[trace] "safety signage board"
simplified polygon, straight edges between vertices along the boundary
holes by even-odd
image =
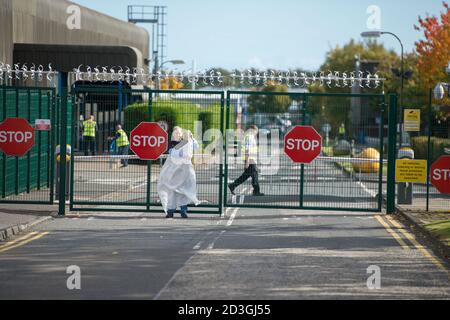
[[[7,118],[2,122],[0,124],[0,150],[4,152],[6,155],[20,157],[24,155],[33,147],[35,139],[34,133],[34,129],[29,123],[26,119],[20,118]]]
[[[425,160],[398,159],[396,162],[396,183],[426,183],[427,179],[427,161]]]
[[[166,131],[156,122],[141,122],[136,128],[131,131],[130,136],[131,144],[130,149],[142,160],[154,160],[158,159],[160,155],[166,151],[168,147],[168,135]]]
[[[410,132],[416,132],[420,131],[420,123],[421,119],[420,114],[420,109],[404,109],[404,130]]]
[[[450,194],[450,156],[441,156],[438,160],[431,165],[430,170],[430,181],[440,193],[445,194]]]
[[[311,126],[296,126],[288,132],[285,136],[284,141],[285,144],[284,149],[285,153],[293,162],[297,163],[308,164],[315,160],[321,153],[322,145],[322,138],[318,132]]]
[[[50,131],[51,129],[51,123],[50,119],[36,119],[35,122],[35,130],[40,131]]]

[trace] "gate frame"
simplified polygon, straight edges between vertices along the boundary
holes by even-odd
[[[153,90],[147,88],[143,89],[121,89],[127,91],[149,93],[149,110],[151,111],[153,93],[215,94],[220,95],[221,99],[221,112],[220,121],[221,129],[224,139],[224,161],[220,164],[219,181],[219,205],[204,205],[200,208],[217,208],[217,212],[192,210],[191,213],[214,214],[223,214],[223,208],[234,207],[298,209],[348,211],[358,211],[381,212],[383,200],[382,192],[379,192],[378,207],[374,209],[306,207],[302,206],[297,207],[242,205],[227,204],[228,154],[226,136],[226,131],[229,127],[231,94],[253,94],[276,95],[299,96],[309,97],[313,96],[336,97],[377,97],[381,99],[381,131],[380,148],[381,152],[380,163],[380,176],[378,190],[382,190],[383,182],[382,177],[384,146],[384,119],[386,115],[386,107],[388,107],[388,130],[387,175],[386,212],[390,214],[395,212],[395,164],[397,145],[396,137],[397,127],[397,94],[364,94],[330,93],[290,93],[250,91],[233,90],[229,91],[221,90],[214,91],[202,90],[197,91],[187,90]],[[2,109],[6,110],[6,89],[34,91],[46,91],[51,93],[50,116],[52,123],[50,138],[50,181],[51,179],[49,201],[5,200],[0,199],[0,203],[25,204],[55,204],[54,198],[55,190],[54,180],[55,176],[55,165],[54,152],[57,141],[60,140],[62,158],[60,163],[65,164],[66,145],[68,140],[63,129],[58,136],[58,127],[65,128],[64,124],[68,119],[62,115],[67,111],[67,104],[69,96],[74,101],[73,92],[69,92],[67,85],[63,80],[60,86],[60,94],[58,95],[55,87],[31,87],[2,85],[3,104]],[[74,208],[73,204],[90,205],[94,203],[73,202],[73,181],[71,181],[70,200],[70,211],[95,211],[162,212],[162,209],[151,209],[152,204],[139,204],[139,206],[146,206],[146,210],[120,209],[112,208],[108,209],[100,208]],[[59,205],[59,214],[63,215],[65,211],[65,202],[61,201]],[[95,91],[103,87],[91,87],[87,85],[78,88],[89,89]],[[106,203],[106,205],[123,205],[123,203]],[[61,183],[61,190],[64,190],[65,183]],[[72,173],[74,160],[70,162]],[[112,91],[116,88],[105,87]],[[59,113],[61,119],[56,119]],[[303,193],[303,184],[300,189]],[[65,172],[63,167],[60,172]],[[225,93],[226,95],[226,107],[225,104]],[[62,179],[67,177],[63,174]],[[61,109],[59,110],[59,99]],[[75,110],[75,103],[72,108]],[[134,204],[127,204],[128,207]]]
[[[270,92],[252,91],[232,90],[227,91],[226,106],[226,126],[225,131],[229,129],[230,124],[231,98],[231,94],[255,95],[276,96],[303,97],[302,122],[304,125],[307,105],[306,101],[308,97],[330,97],[353,98],[375,98],[380,99],[380,114],[381,118],[380,125],[380,155],[379,168],[377,209],[361,208],[323,207],[303,206],[304,190],[304,169],[305,165],[301,163],[300,178],[300,206],[254,205],[256,204],[231,204],[227,202],[228,188],[228,143],[225,136],[225,161],[224,196],[224,208],[245,208],[268,209],[279,209],[312,210],[348,211],[371,212],[382,212],[383,194],[382,196],[383,184],[384,137],[384,121],[386,105],[386,94],[379,94],[325,93],[303,93],[281,92]],[[392,201],[392,194],[389,194],[389,189],[394,195],[393,199],[395,203],[395,170],[389,170],[393,162],[395,164],[395,151],[396,149],[395,136],[392,138],[391,134],[392,130],[391,125],[395,122],[394,127],[396,127],[396,95],[390,94],[390,102],[389,115],[388,153],[387,198],[387,212],[392,214],[389,205]],[[393,154],[394,160],[391,159]]]
[[[49,113],[51,124],[49,142],[49,188],[48,201],[44,200],[4,200],[3,197],[6,194],[2,194],[0,198],[0,204],[25,204],[48,205],[53,205],[55,198],[55,158],[54,153],[55,151],[57,131],[56,114],[56,89],[52,87],[38,87],[14,86],[3,84],[0,88],[2,96],[2,110],[4,118],[2,121],[6,118],[7,109],[6,104],[6,93],[8,89],[15,91],[16,99],[16,115],[18,115],[19,109],[19,103],[18,94],[20,90],[27,91],[27,121],[30,122],[31,114],[31,109],[30,92],[38,92],[39,96],[38,107],[39,105],[38,115],[42,115],[42,92],[46,92],[47,94]],[[2,172],[5,174],[2,185],[2,192],[6,191],[6,160],[7,156],[3,152],[2,159]],[[27,175],[30,173],[30,153],[28,152],[26,156],[28,158],[27,163],[28,168]],[[14,157],[16,162],[16,181],[18,179],[19,174],[17,165],[19,157]],[[40,169],[40,158],[39,156],[38,167]],[[40,176],[38,173],[38,181],[40,181]],[[30,178],[27,176],[28,185]],[[39,190],[40,186],[35,187]],[[41,151],[39,147],[39,155]]]
[[[162,213],[163,211],[160,204],[150,202],[151,186],[151,169],[152,161],[147,161],[146,202],[125,204],[121,202],[98,202],[74,201],[74,160],[77,156],[73,151],[70,166],[70,173],[69,211],[118,212],[135,212]],[[76,94],[81,92],[112,93],[117,93],[118,97],[126,93],[140,93],[149,95],[147,111],[151,122],[153,119],[153,102],[154,94],[166,93],[171,94],[186,94],[199,95],[204,94],[220,96],[220,131],[224,134],[225,99],[225,95],[224,91],[199,90],[155,90],[146,88],[142,89],[138,89],[106,86],[86,86],[72,87],[72,99],[73,103],[72,116],[72,121],[77,121],[75,116],[77,108],[75,101]],[[217,215],[221,216],[223,212],[223,162],[222,160],[219,168],[218,199],[218,203],[214,205],[203,204],[198,206],[189,206],[189,212],[194,214]],[[75,206],[85,206],[89,205],[96,206],[112,206],[143,207],[138,209],[131,208],[127,209],[123,208],[104,208],[96,207],[92,208],[80,207]],[[74,125],[71,126],[71,139],[72,144],[75,136]],[[218,209],[214,211],[200,210],[203,209]]]

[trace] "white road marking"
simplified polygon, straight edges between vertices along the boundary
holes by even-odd
[[[89,221],[94,220],[94,217],[89,217],[87,220]]]
[[[133,190],[143,187],[147,185],[147,182],[143,182],[145,183],[142,183],[136,186],[131,188],[131,190]]]
[[[208,245],[207,250],[212,250],[214,247],[215,243],[226,231],[227,230],[222,230],[218,236]]]
[[[232,213],[226,225],[227,227],[232,225],[233,222],[235,218],[237,212],[239,208],[235,207],[237,208],[234,208]]]
[[[375,191],[368,189],[368,187],[363,183],[359,181],[358,180],[357,184],[360,185],[363,190],[367,193],[373,197],[376,197],[377,195],[377,193]]]
[[[193,248],[195,250],[199,250],[201,246],[202,242],[203,241],[198,242]]]
[[[165,285],[154,297],[153,300],[158,300],[161,295],[168,287],[176,277],[180,274],[182,269],[187,265],[189,264],[191,260],[195,257],[195,254],[194,254],[177,270]]]

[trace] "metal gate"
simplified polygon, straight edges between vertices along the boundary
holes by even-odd
[[[9,117],[18,117],[26,119],[33,127],[36,119],[49,119],[52,125],[50,131],[35,131],[35,143],[32,149],[23,157],[16,157],[6,156],[4,152],[1,159],[0,203],[53,204],[54,194],[54,183],[55,163],[54,150],[56,133],[58,129],[54,124],[56,119],[55,108],[56,101],[54,88],[43,88],[8,86],[0,86],[0,122]]]
[[[381,211],[382,205],[383,181],[386,177],[386,167],[384,161],[387,151],[385,138],[387,131],[385,113],[385,96],[380,94],[331,94],[227,91],[226,108],[227,112],[226,125],[227,132],[224,189],[224,206],[230,207],[349,210],[368,211]],[[312,125],[323,137],[322,155],[309,165],[294,164],[284,153],[284,136],[294,125]],[[259,129],[258,175],[260,188],[264,196],[252,196],[252,184],[247,181],[235,189],[235,195],[231,194],[227,186],[240,176],[245,170],[242,159],[242,133],[248,129],[250,125],[256,125]],[[267,142],[261,140],[267,137]],[[237,138],[240,132],[241,138]]]
[[[166,127],[166,131],[170,134],[175,125],[191,131],[201,146],[195,154],[193,160],[197,178],[197,195],[202,204],[190,210],[191,213],[222,214],[223,178],[223,162],[212,159],[205,154],[204,150],[209,150],[214,142],[214,136],[211,132],[222,133],[224,126],[224,92],[220,91],[157,90],[124,88],[120,86],[99,87],[89,86],[85,87],[75,87],[73,91],[73,103],[71,143],[73,147],[70,169],[70,211],[117,211],[162,212],[157,191],[157,183],[160,170],[167,156],[167,153],[155,161],[142,161],[130,151],[128,155],[117,155],[115,150],[111,145],[111,138],[115,133],[116,125],[121,124],[127,135],[142,121],[155,121]],[[81,122],[92,114],[97,122],[97,132],[95,140],[95,155],[83,140]],[[126,159],[128,166],[124,166]]]
[[[69,164],[70,182],[70,209],[74,211],[133,211],[162,212],[157,190],[158,175],[167,155],[163,155],[156,161],[142,161],[132,154],[118,156],[109,145],[117,124],[121,124],[127,134],[142,121],[158,121],[171,133],[174,125],[191,130],[201,146],[193,160],[197,177],[198,197],[203,203],[190,211],[194,213],[221,214],[223,207],[279,208],[381,211],[384,193],[389,199],[394,183],[394,163],[390,163],[391,173],[387,174],[386,158],[388,146],[385,109],[385,96],[380,94],[331,94],[263,92],[259,91],[202,91],[134,89],[118,85],[102,86],[74,86],[67,102],[68,114],[62,114],[59,106],[67,96],[57,97],[53,88],[0,87],[0,118],[23,117],[33,124],[35,119],[51,119],[52,131],[36,131],[36,142],[32,150],[24,157],[8,157],[3,154],[1,161],[0,202],[53,204],[55,196],[55,148],[63,138],[60,122],[67,119],[68,143],[73,147]],[[269,138],[264,152],[260,152],[258,161],[259,181],[264,197],[252,196],[252,185],[247,181],[236,189],[236,195],[230,194],[227,185],[239,177],[244,170],[240,132],[244,132],[253,123],[260,128],[260,136]],[[323,136],[323,153],[311,165],[294,164],[283,152],[284,136],[293,125],[312,125]],[[81,124],[89,115],[94,115],[98,128],[95,141],[95,154],[85,152]],[[391,97],[390,153],[395,157],[395,97]],[[391,192],[383,190],[385,180],[390,180]],[[120,162],[126,159],[130,165],[123,169]]]

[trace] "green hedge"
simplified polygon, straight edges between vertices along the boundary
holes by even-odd
[[[414,137],[411,139],[412,147],[415,153],[415,159],[428,159],[428,136],[420,136],[418,137]],[[444,148],[450,148],[450,139],[431,137],[431,162],[436,161],[440,156],[445,155]]]
[[[169,123],[169,135],[175,125],[194,132],[194,127],[195,121],[203,121],[203,132],[212,128],[220,128],[220,104],[213,104],[206,107],[201,107],[188,101],[162,100],[159,101],[153,102],[152,109],[153,117],[149,120],[149,111],[147,103],[139,103],[131,105],[125,108],[124,125],[124,130],[128,133],[142,121],[158,121],[163,120]]]

